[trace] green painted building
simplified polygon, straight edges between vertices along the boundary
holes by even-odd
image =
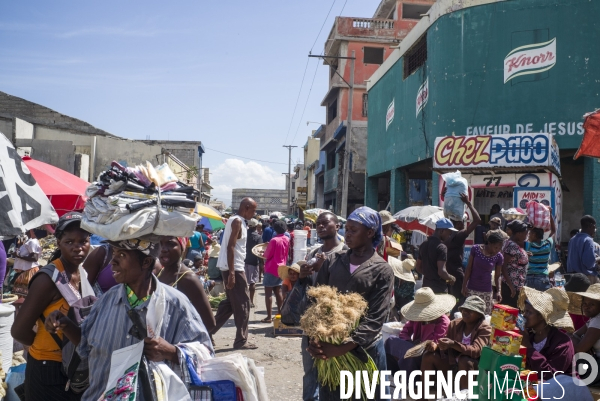
[[[579,225],[579,219],[584,212],[600,218],[600,164],[597,160],[585,158],[573,161],[573,156],[581,141],[583,133],[583,115],[600,107],[600,1],[580,0],[475,0],[468,2],[457,0],[439,0],[368,82],[368,105],[369,113],[366,194],[366,204],[377,209],[389,198],[393,212],[408,206],[408,192],[412,181],[425,179],[433,181],[431,203],[438,204],[438,175],[431,169],[435,138],[442,136],[487,135],[532,132],[552,133],[560,149],[563,189],[565,193],[563,208],[563,238],[570,238],[565,234]]]

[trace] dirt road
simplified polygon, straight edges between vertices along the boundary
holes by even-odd
[[[268,389],[270,401],[297,401],[302,399],[302,382],[303,372],[300,345],[302,340],[298,337],[274,337],[272,324],[259,323],[266,317],[266,311],[262,284],[258,284],[257,292],[255,296],[255,308],[251,309],[249,329],[249,341],[259,346],[257,350],[242,351],[243,355],[255,360],[257,365],[265,368],[265,379]],[[215,350],[217,356],[225,355],[236,352],[232,347],[235,336],[235,327],[232,317],[226,324],[214,337],[216,344]],[[276,310],[275,302],[273,298],[274,310]]]

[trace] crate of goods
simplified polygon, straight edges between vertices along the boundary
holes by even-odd
[[[502,354],[510,356],[515,356],[520,355],[520,350],[522,339],[522,335],[514,331],[506,331],[495,328],[492,328],[492,332],[490,342],[492,349]]]
[[[493,308],[490,323],[491,327],[503,330],[514,330],[516,326],[519,313],[519,309],[505,305],[495,304]]]
[[[303,336],[303,330],[298,326],[288,326],[281,322],[281,315],[276,315],[273,321],[274,333],[275,336]]]

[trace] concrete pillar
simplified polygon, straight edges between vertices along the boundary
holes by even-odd
[[[391,213],[393,214],[407,207],[409,203],[408,194],[408,178],[406,174],[403,170],[399,169],[392,169],[390,173],[391,173],[390,182],[390,203]]]
[[[431,193],[432,199],[432,205],[435,206],[439,206],[439,188],[438,186],[439,174],[435,172],[432,172],[432,195]]]
[[[584,177],[583,193],[584,213],[595,217],[597,220],[600,219],[600,159],[585,157],[584,160]],[[598,231],[596,237],[597,240],[600,235],[600,231]]]
[[[365,182],[365,205],[375,210],[378,210],[378,178],[368,177],[367,175]]]

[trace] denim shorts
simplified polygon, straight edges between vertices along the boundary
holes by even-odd
[[[275,287],[280,286],[282,285],[282,281],[279,277],[269,273],[267,273],[265,271],[263,281],[263,286],[266,287]]]
[[[534,275],[526,275],[526,286],[535,289],[539,291],[545,291],[551,287],[550,281],[548,275],[539,274]]]

